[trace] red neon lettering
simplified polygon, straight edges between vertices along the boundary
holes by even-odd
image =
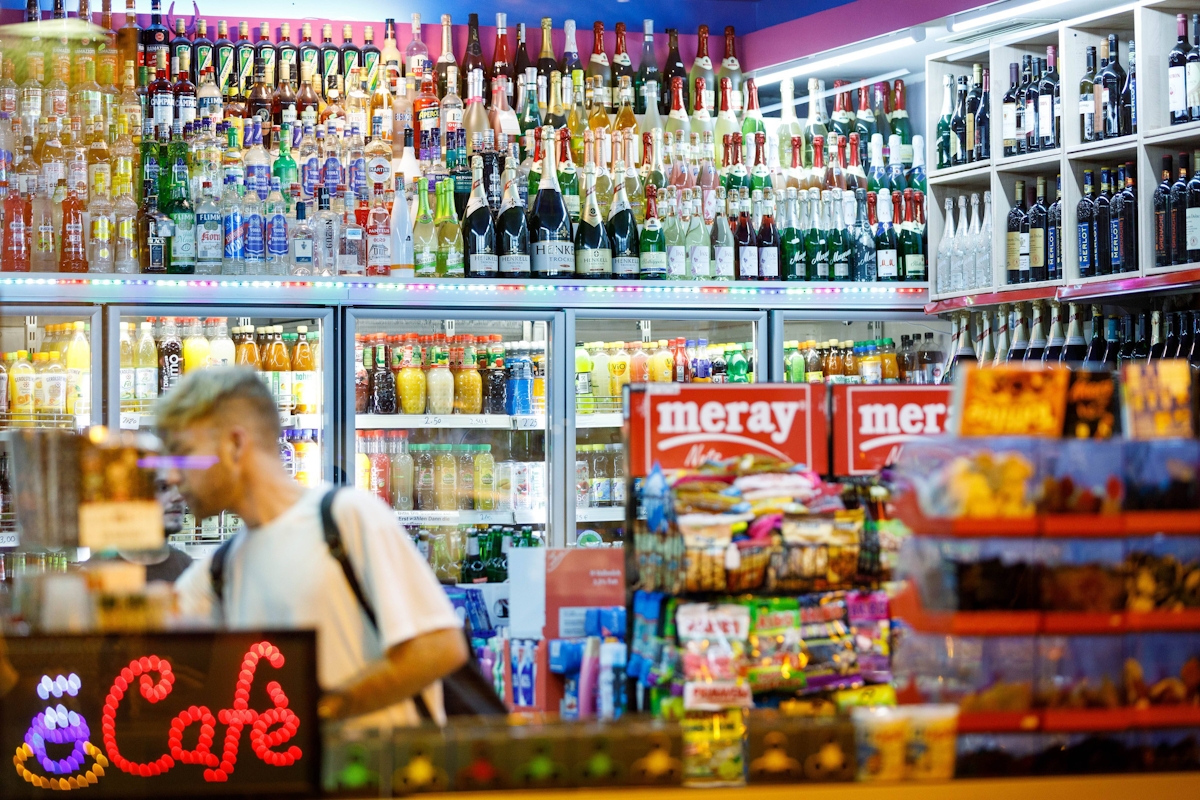
[[[244,657],[235,690],[232,708],[219,710],[215,718],[208,708],[193,706],[183,711],[172,720],[168,741],[169,752],[154,761],[142,764],[132,762],[120,754],[117,744],[115,718],[120,703],[134,678],[138,678],[141,695],[150,703],[157,703],[171,694],[174,676],[167,661],[151,656],[132,661],[116,678],[105,703],[101,726],[105,750],[113,766],[131,775],[149,777],[167,772],[178,763],[205,765],[204,780],[211,782],[227,782],[235,767],[243,728],[250,726],[249,740],[255,755],[265,763],[275,766],[290,766],[303,755],[301,749],[294,745],[281,752],[274,749],[294,738],[300,720],[288,706],[288,698],[277,681],[267,683],[266,691],[274,707],[262,712],[249,709],[248,701],[258,662],[264,658],[277,670],[286,663],[283,654],[268,641],[254,644]],[[194,723],[201,723],[196,749],[185,751],[181,745],[184,731]],[[217,721],[227,726],[220,759],[211,751]],[[156,685],[149,672],[158,672],[160,680]]]

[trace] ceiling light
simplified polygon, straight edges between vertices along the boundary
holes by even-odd
[[[811,61],[800,62],[790,67],[754,77],[755,82],[759,86],[775,83],[785,79],[794,78],[840,67],[850,63],[897,50],[914,44],[918,41],[913,35],[906,35],[870,46],[848,51]]]
[[[1007,6],[999,10],[967,18],[962,18],[958,15],[954,16],[948,26],[949,30],[955,33],[991,25],[995,23],[1007,21],[1027,14],[1038,13],[1069,1],[1067,0],[1035,0],[1037,1],[1011,6]]]

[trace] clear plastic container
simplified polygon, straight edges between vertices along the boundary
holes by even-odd
[[[459,362],[454,373],[454,412],[460,414],[481,414],[483,406],[483,382],[477,366],[477,352],[473,341],[465,343],[459,350]],[[474,337],[462,337],[467,340]]]
[[[495,471],[496,467],[490,444],[479,444],[473,446],[474,470],[475,510],[484,511],[490,511],[496,509],[496,501],[495,484],[496,478]]]
[[[415,467],[413,457],[409,450],[407,432],[403,431],[395,431],[391,444],[391,475],[392,507],[397,510],[413,510],[415,483],[414,471]]]
[[[610,507],[612,503],[612,487],[611,460],[605,445],[593,445],[589,454],[590,458],[590,479],[589,488],[592,507]]]
[[[575,496],[576,508],[587,508],[591,506],[590,487],[590,455],[593,445],[580,444],[576,446],[575,473]]]
[[[415,510],[435,510],[437,506],[435,494],[435,465],[432,445],[426,444],[414,444],[409,447],[414,462]]]
[[[454,379],[448,367],[448,353],[443,349],[436,347],[430,350],[432,359],[426,376],[427,394],[427,404],[426,413],[446,415],[453,413],[455,394]]]
[[[624,507],[626,502],[626,487],[624,449],[622,444],[618,443],[605,446],[610,459],[610,488],[611,506],[616,507]]]

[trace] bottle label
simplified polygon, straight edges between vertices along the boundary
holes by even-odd
[[[634,279],[638,277],[640,270],[640,263],[638,257],[628,256],[615,256],[612,260],[612,274],[614,278]]]
[[[779,278],[779,247],[759,247],[759,262],[758,273],[761,278]],[[849,253],[844,254],[848,257]]]
[[[530,271],[530,256],[526,254],[508,254],[499,256],[498,262],[499,266],[499,273],[502,275],[527,275]]]
[[[387,186],[391,185],[392,173],[390,154],[386,157],[378,156],[373,157],[366,165],[367,173],[372,183]]]
[[[840,279],[849,279],[849,270],[850,250],[839,250],[832,253],[832,277]],[[909,259],[913,256],[906,256],[906,265]]]
[[[731,246],[717,246],[712,248],[713,252],[713,278],[733,278],[734,274],[734,248]]]
[[[827,250],[822,246],[815,254],[813,261],[815,268],[816,275],[818,280],[829,280],[829,255]]]
[[[1186,80],[1187,102],[1189,109],[1200,107],[1200,60],[1189,61],[1186,66]]]
[[[893,278],[898,276],[898,266],[897,251],[893,249],[879,249],[876,254],[878,273],[879,278]]]
[[[1187,250],[1200,250],[1200,208],[1188,208],[1184,222],[1184,228],[1187,233]]]
[[[446,256],[445,277],[465,277],[465,256],[460,250],[451,250]]]
[[[1030,270],[1030,233],[1026,231],[1019,234],[1019,258],[1018,267],[1019,271],[1026,272]]]
[[[171,126],[174,119],[174,95],[167,92],[161,92],[154,94],[151,98],[151,102],[152,118],[156,129],[161,125]]]
[[[327,187],[336,187],[343,183],[342,165],[339,158],[332,156],[325,160],[323,170],[323,176],[324,182]]]
[[[254,164],[245,166],[245,185],[247,191],[253,190],[257,192],[261,200],[265,200],[270,190],[270,174],[269,169],[266,164]]]
[[[265,232],[264,218],[258,214],[245,215],[244,232],[244,259],[259,261],[264,260],[266,252]]]
[[[1078,235],[1078,260],[1081,277],[1089,277],[1092,266],[1091,239],[1091,227],[1090,223],[1084,222],[1077,225]]]
[[[580,217],[580,197],[576,194],[563,194],[563,198],[567,209],[572,221],[577,222]]]
[[[367,185],[367,166],[364,158],[360,157],[351,160],[348,165],[347,186],[360,196],[365,194]]]
[[[132,400],[136,398],[136,370],[132,368],[126,368],[122,367],[119,374],[120,398],[123,401]]]
[[[177,98],[176,119],[182,124],[192,123],[196,120],[197,102],[195,95],[179,95]]]
[[[1030,268],[1041,268],[1046,266],[1045,249],[1045,229],[1039,227],[1035,227],[1030,229],[1030,242],[1029,246],[1030,256]]]
[[[741,279],[758,278],[759,260],[758,248],[755,246],[739,246],[738,251],[740,271],[738,277]]]
[[[266,226],[267,230],[266,237],[266,251],[269,256],[275,256],[281,258],[288,253],[288,229],[286,216],[280,212],[272,215],[267,219]]]
[[[1168,83],[1169,111],[1173,114],[1186,114],[1188,98],[1186,79],[1186,66],[1174,66],[1168,68]]]
[[[222,217],[223,255],[225,259],[239,260],[245,257],[245,227],[240,208],[225,212]]]
[[[476,253],[470,255],[470,264],[473,277],[480,276],[492,276],[498,273],[498,255],[489,253]]]
[[[905,263],[906,279],[911,280],[920,281],[925,280],[926,262],[924,253],[916,253],[905,255]]]
[[[572,242],[554,240],[550,241],[531,242],[531,259],[533,277],[557,277],[569,275],[574,272],[575,262],[574,246]]]
[[[1039,97],[1038,105],[1039,109],[1038,114],[1038,134],[1040,138],[1053,140],[1054,136],[1054,112],[1053,97],[1048,95],[1043,95]]]
[[[668,254],[664,252],[647,251],[640,254],[640,275],[644,278],[666,277],[668,268]]]
[[[1057,226],[1052,226],[1047,229],[1046,241],[1047,265],[1050,271],[1049,278],[1055,278],[1060,277],[1057,273],[1059,262],[1060,253],[1059,238],[1059,230]]]
[[[386,268],[389,272],[392,263],[391,254],[391,242],[390,229],[382,232],[369,233],[367,239],[367,255],[368,267],[378,270]],[[459,257],[461,264],[461,253]]]
[[[1094,138],[1095,132],[1094,122],[1095,118],[1095,98],[1093,94],[1080,95],[1079,110],[1081,121],[1081,135],[1083,141],[1090,141]]]
[[[171,238],[171,256],[173,264],[186,265],[193,265],[196,259],[195,218],[189,213],[184,212],[174,219],[174,232]]]
[[[432,277],[436,275],[437,263],[437,255],[436,250],[414,250],[414,261],[415,275],[418,277]]]
[[[311,265],[313,261],[313,240],[305,238],[294,238],[291,242],[291,255],[293,262],[297,265]]]
[[[148,270],[156,272],[165,271],[166,265],[165,261],[166,253],[166,244],[163,236],[152,234],[147,237],[148,259],[149,265]]]
[[[687,249],[687,257],[690,274],[693,279],[709,279],[712,265],[710,259],[710,249],[708,245],[693,245]]]
[[[24,411],[32,412],[34,408],[34,397],[36,386],[36,376],[32,374],[17,374],[9,376],[14,389],[11,406],[11,412]]]
[[[684,246],[674,245],[667,248],[667,275],[674,277],[686,277],[687,257],[687,251]]]

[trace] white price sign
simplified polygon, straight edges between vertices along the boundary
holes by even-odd
[[[544,428],[544,418],[533,415],[513,416],[513,425],[515,430],[540,430]]]
[[[401,525],[432,525],[455,524],[458,520],[458,513],[454,511],[397,511],[397,518]]]
[[[441,415],[424,415],[421,419],[421,427],[442,427],[446,422],[445,417]]]
[[[19,538],[17,533],[14,532],[10,533],[0,533],[0,548],[12,548],[18,546],[19,542]]]
[[[134,413],[121,413],[119,419],[119,430],[139,430],[141,422],[141,415]]]

